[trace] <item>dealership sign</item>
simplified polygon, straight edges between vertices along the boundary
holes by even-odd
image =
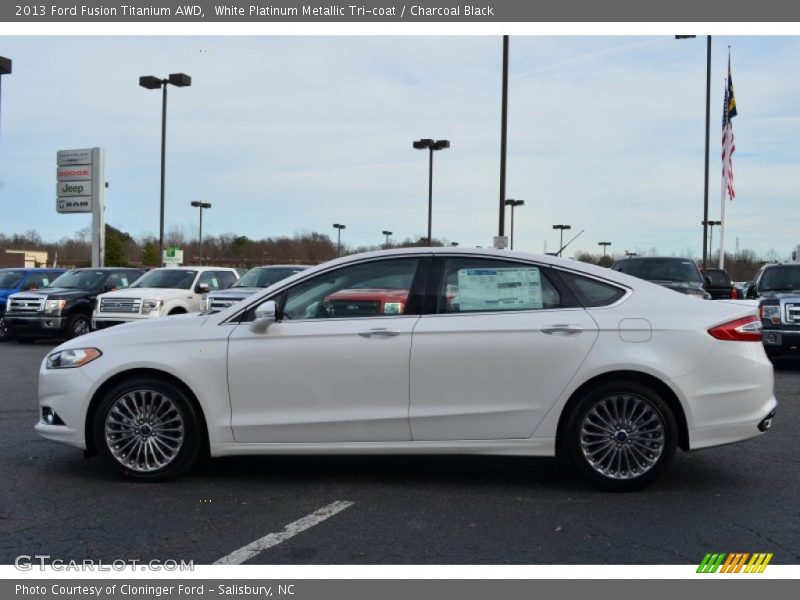
[[[104,172],[105,148],[95,147],[81,149],[63,150],[57,151],[56,188],[56,209],[58,213],[92,213],[92,268],[102,267],[104,258],[105,224],[104,212],[105,208],[105,190],[106,186]]]
[[[57,199],[56,208],[58,213],[69,213],[92,212],[97,201],[96,194],[92,191],[99,189],[95,178],[102,177],[102,169],[98,169],[99,163],[103,160],[99,157],[103,150],[99,148],[90,148],[88,149],[64,150],[57,152],[57,182],[56,193]]]

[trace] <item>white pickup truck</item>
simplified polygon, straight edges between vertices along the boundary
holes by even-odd
[[[235,269],[219,267],[168,267],[151,270],[126,289],[102,294],[97,297],[92,319],[93,328],[100,329],[114,325],[138,320],[185,313],[201,311],[203,295],[215,290],[226,289],[238,280],[239,276]]]

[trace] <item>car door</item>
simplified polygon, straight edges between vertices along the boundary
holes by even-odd
[[[296,284],[275,298],[278,304],[277,320],[263,333],[253,332],[246,316],[229,337],[228,366],[233,432],[236,441],[249,443],[380,442],[410,440],[408,417],[409,395],[409,363],[412,332],[419,319],[427,260],[417,255],[361,262],[333,269]]]
[[[462,256],[442,257],[435,271],[440,273],[429,290],[435,301],[431,303],[430,314],[424,314],[414,331],[411,361],[411,390],[410,419],[413,441],[443,440],[514,439],[528,438],[573,377],[597,338],[597,325],[571,294],[548,269],[529,263]]]

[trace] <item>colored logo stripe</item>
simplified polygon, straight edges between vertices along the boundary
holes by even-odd
[[[771,561],[773,557],[773,553],[724,553],[707,553],[696,570],[697,573],[716,573],[719,569],[719,573],[763,573],[766,567]]]

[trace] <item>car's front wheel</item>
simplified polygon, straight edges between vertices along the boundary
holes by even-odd
[[[9,337],[9,331],[8,327],[5,322],[4,318],[0,316],[0,342],[8,341]]]
[[[74,338],[91,332],[91,323],[89,317],[83,314],[78,313],[71,316],[68,320],[66,330],[69,339]]]
[[[106,457],[119,472],[128,479],[141,482],[162,481],[176,477],[188,470],[196,462],[201,444],[200,419],[195,408],[181,389],[171,383],[153,378],[138,378],[113,387],[102,399],[95,414],[93,428],[95,443],[100,453]]]
[[[673,457],[677,443],[677,424],[671,408],[655,390],[634,381],[612,381],[601,384],[585,393],[574,406],[567,419],[562,448],[574,468],[588,481],[605,490],[623,492],[637,490],[655,481],[664,471]]]

